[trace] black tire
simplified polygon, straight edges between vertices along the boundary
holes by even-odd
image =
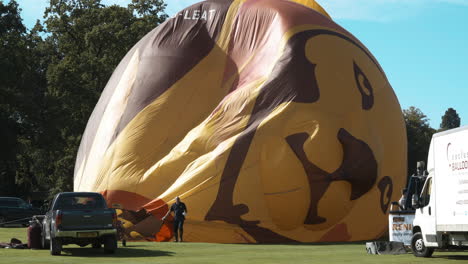
[[[100,241],[96,241],[92,243],[92,248],[96,249],[100,249],[102,246],[101,242]]]
[[[50,244],[49,240],[46,239],[45,234],[46,233],[42,233],[41,236],[41,244],[43,249],[47,249],[50,248]]]
[[[50,241],[50,251],[51,255],[60,255],[62,250],[62,243],[60,239],[56,238],[51,238]]]
[[[115,236],[106,236],[104,239],[104,252],[110,254],[114,254],[117,248],[117,240]]]
[[[427,257],[425,258],[431,257],[434,251],[434,248],[429,248],[424,245],[424,241],[421,232],[418,232],[413,235],[411,242],[411,246],[414,256],[419,257]]]

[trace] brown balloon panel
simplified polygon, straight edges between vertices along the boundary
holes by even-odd
[[[406,137],[405,126],[398,100],[380,65],[365,46],[351,34],[332,21],[328,14],[314,0],[207,0],[184,9],[150,32],[131,49],[115,70],[90,118],[82,139],[75,166],[74,191],[92,191],[104,193],[110,206],[117,208],[124,236],[131,240],[168,241],[172,236],[172,218],[161,221],[177,195],[188,206],[183,240],[192,241],[228,243],[268,243],[357,241],[377,238],[386,232],[389,203],[399,198],[397,191],[404,186],[406,179]]]

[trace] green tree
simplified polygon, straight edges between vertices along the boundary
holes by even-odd
[[[445,113],[442,117],[442,121],[441,122],[439,131],[444,131],[450,129],[456,128],[460,126],[461,119],[455,109],[451,108],[448,108]]]
[[[33,119],[36,108],[33,100],[37,81],[35,71],[35,64],[31,62],[31,40],[28,34],[20,16],[20,10],[17,1],[9,1],[8,5],[0,1],[0,41],[1,45],[0,52],[0,165],[0,194],[11,195],[15,195],[22,192],[23,181],[17,181],[17,172],[19,167],[18,156],[23,151],[22,140],[27,138],[34,126]]]
[[[50,5],[45,11],[45,24],[37,23],[33,29],[27,30],[22,23],[18,2],[12,0],[5,4],[0,0],[0,42],[2,46],[0,50],[0,183],[0,195],[17,195],[26,197],[32,191],[51,191],[51,194],[58,191],[73,190],[73,168],[77,150],[87,121],[108,79],[121,59],[133,45],[147,33],[167,18],[164,12],[165,4],[160,0],[134,0],[126,7],[102,5],[100,0],[50,0]]]
[[[54,183],[53,192],[73,189],[73,172],[75,158],[86,123],[102,91],[116,66],[132,46],[148,32],[166,19],[167,15],[163,13],[166,4],[159,0],[134,0],[126,7],[116,6],[104,6],[100,0],[51,0],[50,5],[45,12],[44,32],[46,33],[45,46],[50,47],[49,52],[50,61],[47,68],[47,118],[46,123],[53,127],[53,131],[48,130],[47,135],[53,136],[54,144],[48,147],[49,155],[54,161],[54,168],[48,179]]]
[[[425,114],[419,109],[413,106],[412,106],[407,109],[403,111],[406,127],[408,143],[408,176],[414,174],[416,170],[416,165],[417,161],[423,161],[427,162],[427,157],[432,135],[436,132],[435,129],[431,128],[429,124],[429,120]]]

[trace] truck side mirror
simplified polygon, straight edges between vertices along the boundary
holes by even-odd
[[[415,209],[419,208],[420,206],[419,198],[417,194],[413,194],[412,197],[412,207]]]

